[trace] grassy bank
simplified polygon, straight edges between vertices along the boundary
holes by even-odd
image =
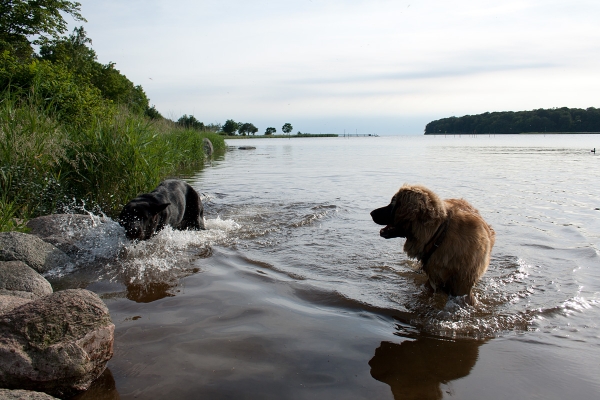
[[[199,168],[204,164],[203,138],[207,137],[212,143],[216,151],[224,151],[225,145],[223,137],[216,134],[184,129],[167,120],[151,120],[142,114],[135,113],[124,107],[110,106],[110,110],[86,124],[69,124],[58,118],[52,104],[35,95],[15,96],[6,91],[0,98],[0,231],[24,229],[24,222],[32,217],[62,211],[66,208],[84,204],[87,209],[99,209],[111,216],[116,215],[124,203],[139,193],[151,190],[164,178],[177,175],[182,169]]]

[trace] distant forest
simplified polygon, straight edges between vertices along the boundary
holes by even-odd
[[[424,135],[441,134],[506,134],[558,132],[565,133],[575,133],[600,132],[600,110],[592,107],[586,109],[570,108],[541,109],[530,111],[508,112],[487,112],[483,114],[444,118],[427,123]]]

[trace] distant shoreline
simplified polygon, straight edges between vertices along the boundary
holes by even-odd
[[[376,134],[299,134],[301,135],[296,134],[294,135],[251,135],[244,136],[242,135],[224,136],[225,139],[254,139],[277,138],[286,138],[284,139],[293,138],[312,138],[319,137],[317,138],[330,137],[380,137]]]
[[[510,133],[463,133],[453,133],[447,132],[449,133],[424,133],[424,135],[429,136],[440,136],[455,135],[453,136],[460,135],[470,136],[489,135],[498,135],[502,136],[517,135],[559,135],[557,134],[565,135],[588,134],[600,134],[600,132],[532,132]]]
[[[318,137],[338,137],[341,135],[335,134],[305,134],[299,135],[295,134],[296,135],[242,135],[222,136],[226,139],[257,139],[280,138],[297,138]]]

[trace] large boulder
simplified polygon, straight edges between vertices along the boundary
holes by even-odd
[[[125,239],[124,230],[119,224],[107,217],[102,217],[79,214],[53,214],[32,219],[27,224],[31,234],[36,236],[45,241],[54,245],[68,255],[78,266],[102,263],[113,259],[117,254],[120,242]]]
[[[21,297],[27,299],[34,299],[53,293],[52,285],[41,275],[21,261],[10,261],[6,262],[0,261],[0,295],[4,295]]]
[[[210,157],[212,156],[214,152],[214,148],[211,141],[207,138],[203,138],[203,149],[206,157]]]
[[[0,389],[0,399],[5,400],[56,400],[56,398],[45,393],[23,390],[18,390]]]
[[[101,375],[113,353],[114,327],[106,306],[96,294],[83,289],[74,289],[57,292],[30,302],[0,316],[0,387],[41,391],[60,398],[68,397],[87,389],[94,380]]]
[[[55,246],[67,254],[71,255],[75,254],[80,250],[76,243],[97,223],[90,215],[78,214],[53,214],[35,218],[28,221],[26,225],[30,230],[30,233]]]
[[[36,236],[18,232],[2,232],[0,235],[0,261],[21,261],[40,273],[44,273],[56,268],[60,268],[69,266],[73,263],[70,257],[53,245],[44,241]]]

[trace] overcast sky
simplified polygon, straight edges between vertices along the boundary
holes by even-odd
[[[115,62],[117,68],[136,84],[141,84],[154,105],[164,116],[174,119],[189,113],[205,123],[222,123],[227,119],[255,123],[261,135],[267,126],[275,126],[279,133],[284,122],[292,123],[295,132],[338,133],[422,134],[426,123],[434,119],[493,111],[513,111],[558,107],[600,107],[600,1],[571,0],[553,1],[503,0],[452,1],[320,0],[143,0],[81,0],[83,16],[89,21],[84,26],[102,63]]]

